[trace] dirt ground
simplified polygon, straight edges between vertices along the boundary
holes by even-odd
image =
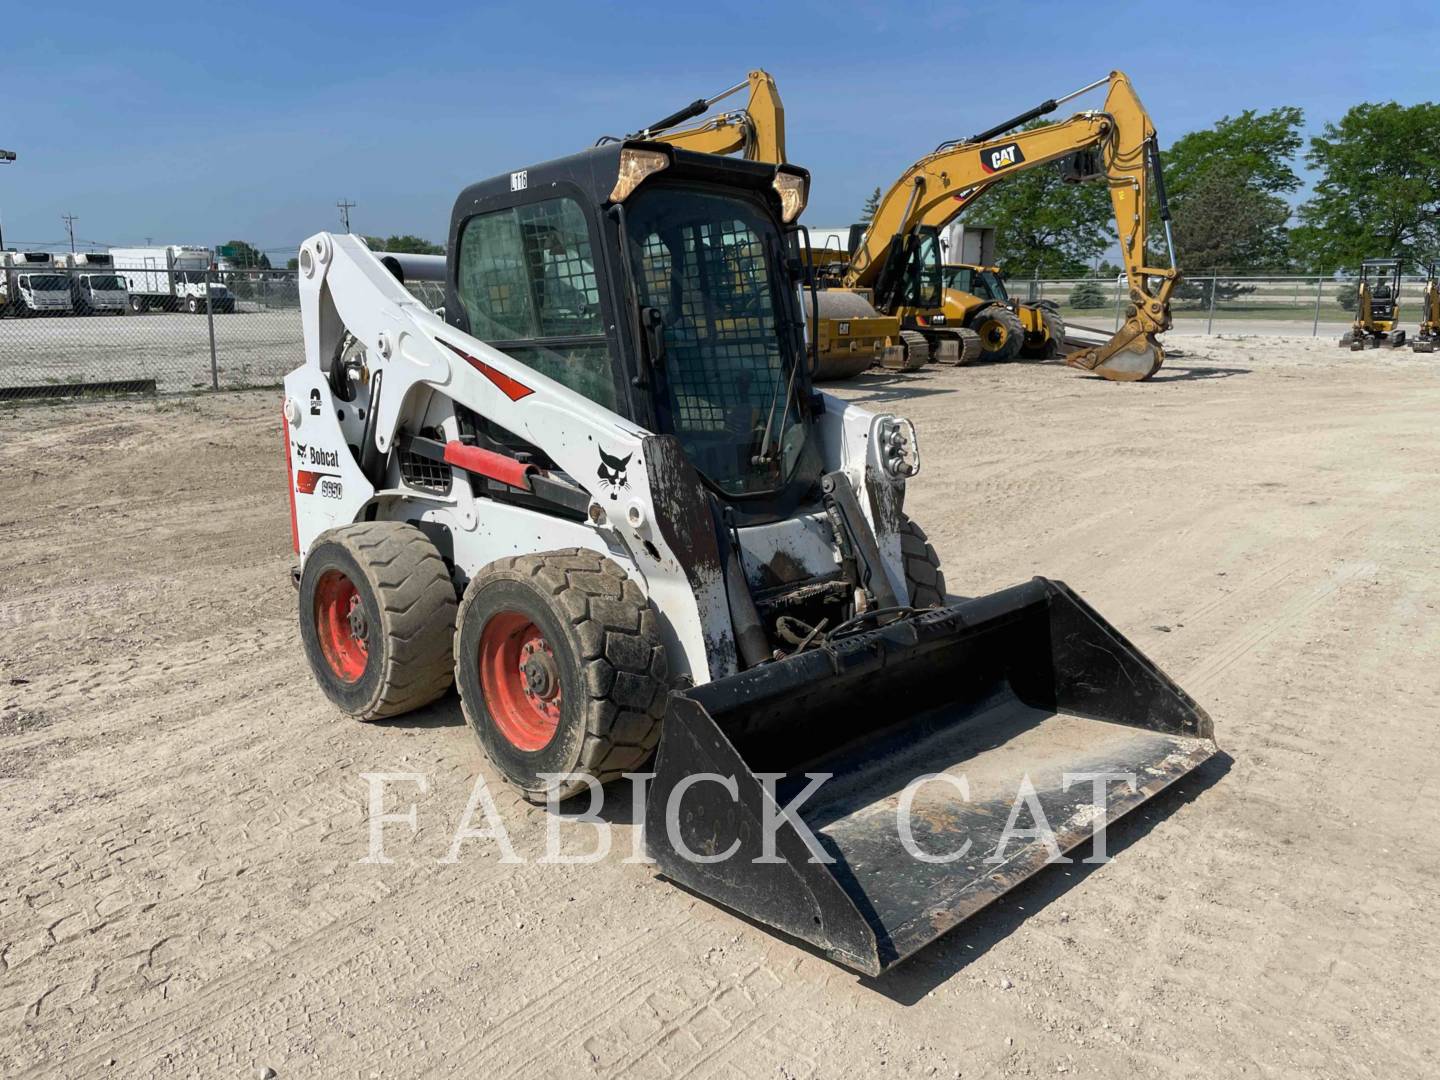
[[[507,794],[482,758],[453,697],[411,717],[367,727],[340,716],[313,686],[298,647],[277,392],[0,411],[0,897],[0,1075],[378,1077],[458,1073],[483,1076],[796,1077],[868,1076],[1419,1077],[1440,1074],[1437,805],[1440,790],[1440,361],[1403,352],[1351,355],[1322,340],[1185,338],[1154,382],[1117,386],[1053,365],[1012,365],[869,377],[844,394],[917,421],[925,460],[907,507],[931,532],[955,593],[983,593],[1039,573],[1067,581],[1209,709],[1227,756],[1112,829],[1110,864],[1053,866],[887,977],[867,981],[626,864],[629,828],[599,865],[539,864],[547,817]],[[472,841],[456,865],[439,865],[477,774],[486,777],[524,865],[504,865],[490,840]],[[429,791],[392,784],[387,810],[416,804],[418,828],[386,827],[387,866],[366,864],[367,772],[423,772]],[[589,832],[566,826],[566,842],[582,851]]]

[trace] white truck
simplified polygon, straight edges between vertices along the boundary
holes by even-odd
[[[4,277],[0,284],[0,310],[9,315],[22,316],[45,314],[68,314],[73,309],[68,282],[63,270],[57,266],[57,259],[48,252],[29,252],[7,251],[0,254],[4,269]]]
[[[205,312],[207,291],[213,310],[218,313],[234,312],[234,297],[213,271],[214,255],[210,248],[185,245],[167,245],[135,248],[111,248],[109,253],[115,270],[123,277],[128,288],[130,312],[138,314],[152,308],[171,311],[184,310],[193,314]]]
[[[77,314],[124,313],[128,308],[129,296],[125,281],[115,270],[111,255],[104,253],[73,253],[60,256],[59,262],[67,273],[73,308]]]

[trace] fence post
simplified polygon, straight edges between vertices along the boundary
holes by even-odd
[[[1209,293],[1209,306],[1207,318],[1206,335],[1209,336],[1212,331],[1217,289],[1218,278],[1212,275]]]
[[[1115,302],[1114,307],[1114,330],[1118,332],[1120,325],[1121,297],[1120,284],[1119,277],[1117,276],[1114,287]]]
[[[1317,287],[1314,314],[1314,318],[1312,326],[1312,337],[1318,337],[1318,323],[1320,314],[1321,302],[1321,297],[1324,279],[1322,277],[1317,280]]]
[[[219,390],[218,370],[213,313],[213,306],[211,298],[211,280],[213,273],[212,269],[207,268],[205,276],[205,293],[210,355],[212,372],[212,389]]]

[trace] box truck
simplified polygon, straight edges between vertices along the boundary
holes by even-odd
[[[212,249],[184,244],[132,248],[111,248],[109,253],[115,270],[124,278],[128,290],[130,311],[137,314],[152,308],[171,311],[178,310],[199,313],[206,311],[207,280],[209,276],[208,293],[214,312],[234,312],[234,296],[212,271],[214,260]]]
[[[60,256],[59,262],[67,273],[73,308],[77,314],[123,313],[127,310],[129,298],[125,280],[115,271],[111,256],[106,253],[73,253]]]
[[[0,253],[4,269],[4,277],[0,284],[0,311],[15,316],[46,314],[68,314],[72,309],[71,297],[67,278],[54,257],[49,252],[29,252],[8,251]]]

